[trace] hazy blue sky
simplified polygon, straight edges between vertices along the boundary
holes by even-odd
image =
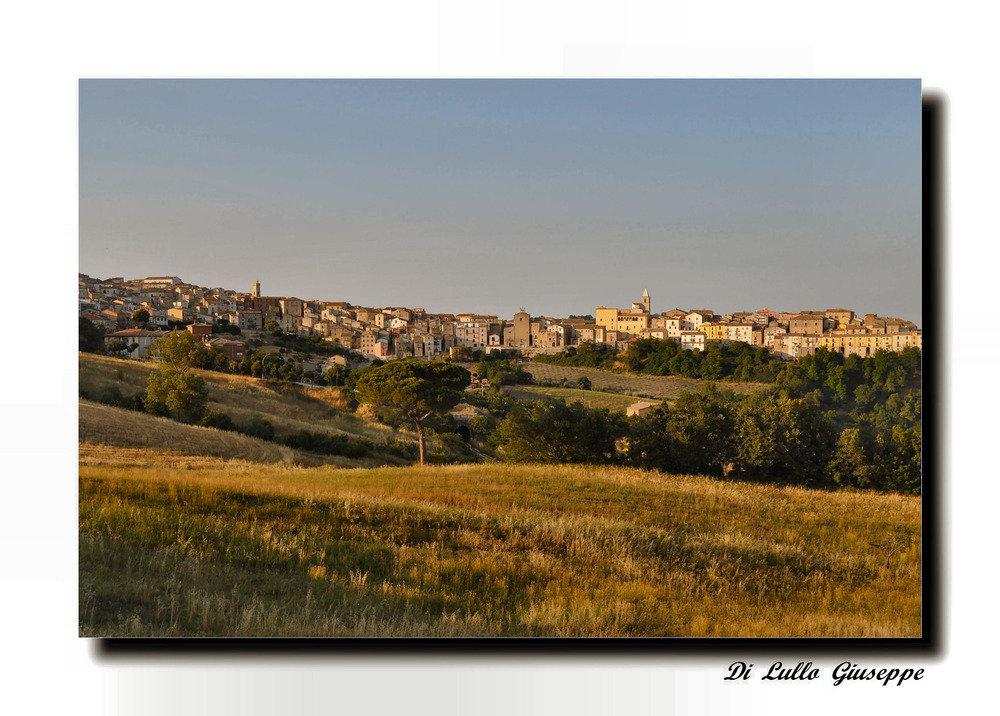
[[[919,81],[484,80],[392,81],[362,80],[83,80],[80,84],[80,271],[97,277],[175,275],[193,283],[246,290],[259,278],[264,293],[375,306],[404,305],[439,312],[487,312],[509,317],[522,305],[535,315],[586,314],[599,305],[628,307],[648,287],[654,313],[676,307],[717,311],[846,308],[921,321],[921,125]]]

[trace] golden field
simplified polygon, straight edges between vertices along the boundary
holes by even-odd
[[[498,464],[376,468],[300,467],[83,443],[80,470],[80,633],[95,636],[284,636],[919,637],[921,628],[920,499],[895,495],[782,488],[614,468]],[[903,551],[891,555],[875,545],[901,527],[915,537]]]

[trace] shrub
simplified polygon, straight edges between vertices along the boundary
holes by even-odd
[[[294,448],[330,455],[338,455],[353,458],[367,457],[371,452],[374,446],[372,442],[364,438],[353,439],[344,435],[319,432],[311,432],[307,430],[300,431],[284,439],[283,443]]]
[[[117,385],[104,385],[99,388],[93,399],[97,402],[104,404],[117,406],[121,404],[123,397],[121,390]]]
[[[415,460],[419,458],[419,447],[417,443],[392,439],[380,445],[381,449],[395,456],[410,460]]]
[[[145,391],[139,391],[128,397],[124,397],[120,406],[121,407],[130,410],[141,412],[145,411],[145,407],[144,403],[145,397]]]
[[[221,430],[232,431],[236,431],[237,427],[235,423],[228,414],[220,410],[214,410],[206,413],[199,422],[198,424],[202,426],[215,428]]]
[[[241,433],[268,441],[273,440],[275,431],[272,423],[262,416],[258,414],[251,414],[239,429]]]

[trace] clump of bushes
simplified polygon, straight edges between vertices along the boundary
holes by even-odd
[[[409,460],[415,460],[419,458],[419,447],[417,443],[395,439],[392,439],[383,443],[379,446],[381,450],[397,457]]]
[[[93,393],[81,388],[79,392],[81,398],[107,405],[141,412],[145,411],[144,401],[145,391],[140,391],[131,395],[124,395],[118,385],[103,385]]]
[[[456,462],[455,455],[469,455],[469,451],[463,440],[455,433],[448,432],[436,435],[436,437],[439,442],[439,446],[429,452],[427,456],[427,462],[433,464],[448,464]]]
[[[283,439],[282,442],[290,447],[328,455],[337,455],[355,459],[369,456],[374,448],[374,444],[366,438],[351,438],[345,435],[320,432],[312,432],[304,429]]]
[[[258,414],[251,414],[243,424],[236,430],[243,434],[269,441],[274,439],[275,432],[273,424],[269,420]]]
[[[233,431],[238,431],[238,427],[228,414],[220,410],[213,410],[206,413],[199,422],[198,424],[202,426],[215,428],[220,430]]]

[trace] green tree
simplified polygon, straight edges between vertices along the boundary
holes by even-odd
[[[243,359],[246,363],[245,369],[241,363],[241,372],[252,376],[259,377],[263,380],[265,376],[274,377],[278,376],[280,370],[285,364],[284,359],[277,352],[269,352],[262,350],[257,350]]]
[[[586,376],[580,376],[577,380],[577,388],[581,390],[592,390],[592,382],[590,378]]]
[[[494,425],[491,419],[485,415],[476,415],[469,419],[468,424],[471,431],[487,438],[494,430]]]
[[[194,423],[203,416],[208,402],[208,391],[204,380],[190,370],[204,366],[209,358],[209,351],[197,336],[186,332],[176,332],[156,340],[148,353],[161,359],[160,368],[149,374],[144,404],[148,412],[159,415],[172,413],[178,419]]]
[[[564,403],[534,402],[513,411],[502,421],[498,429],[500,443],[508,460],[516,462],[534,462],[554,464],[576,463],[607,464],[615,460],[617,439],[625,430],[619,416],[610,414],[607,410],[589,409],[577,400],[568,406]]]
[[[125,357],[130,351],[129,344],[125,340],[118,338],[112,338],[107,343],[104,350],[110,355],[120,357]]]
[[[709,342],[702,354],[702,359],[699,372],[702,379],[709,380],[717,380],[723,377],[725,370],[722,350],[719,344],[714,342]]]
[[[905,428],[900,425],[895,425],[892,429],[888,443],[890,452],[886,479],[885,488],[908,494],[921,494],[922,468],[921,431],[919,426]]]
[[[293,361],[288,361],[278,368],[276,375],[280,380],[290,382],[298,382],[302,381],[304,374],[302,367]]]
[[[215,323],[212,326],[212,334],[218,334],[241,335],[242,332],[238,326],[229,324],[228,320],[222,319],[216,319]]]
[[[479,378],[486,378],[490,384],[496,386],[520,384],[528,384],[533,382],[532,376],[521,368],[513,364],[507,359],[481,361],[475,364],[474,369]]]
[[[867,383],[863,383],[854,390],[854,400],[857,411],[862,412],[866,412],[871,411],[879,397],[878,391]]]
[[[230,362],[222,348],[218,346],[210,347],[207,361],[211,369],[218,371],[226,371]]]
[[[630,465],[641,468],[665,471],[672,468],[673,444],[670,429],[670,412],[668,404],[664,403],[657,406],[644,416],[634,416],[628,419],[628,447],[627,458]]]
[[[197,422],[204,415],[208,400],[208,392],[204,380],[195,374],[182,374],[163,370],[150,372],[148,379],[146,392],[143,402],[148,412],[160,415],[169,412],[177,419],[186,422]]]
[[[817,408],[799,399],[787,399],[774,394],[756,393],[746,398],[739,404],[734,420],[735,467],[738,473],[751,479],[789,484],[818,485],[824,482],[826,468],[833,450],[834,440],[834,429]]]
[[[426,464],[425,435],[425,422],[433,416],[449,409],[462,400],[464,388],[469,385],[471,375],[468,370],[456,365],[442,361],[394,361],[367,371],[357,380],[357,395],[360,402],[382,408],[397,410],[414,422],[418,436],[421,465]]]
[[[93,353],[100,352],[103,347],[103,333],[93,322],[88,319],[81,316],[79,319],[79,350],[83,352],[89,352]]]
[[[346,384],[350,371],[349,367],[338,365],[332,365],[323,375],[323,379],[327,385],[340,386]]]
[[[136,327],[144,329],[148,328],[150,319],[150,314],[148,310],[144,308],[141,308],[132,313],[132,322]]]
[[[577,346],[572,346],[558,354],[540,354],[533,358],[534,362],[583,367],[611,368],[617,359],[617,352],[612,346],[603,344],[596,344],[592,341],[583,341]]]
[[[154,341],[154,345],[147,353],[152,356],[160,358],[163,364],[162,369],[183,375],[193,368],[203,367],[209,361],[209,351],[200,338],[187,331],[175,331],[169,335]]]
[[[706,383],[697,391],[686,391],[675,400],[669,412],[669,419],[666,426],[666,436],[673,448],[667,456],[666,469],[674,472],[723,476],[733,460],[733,446],[732,442],[733,422],[732,392],[718,392],[713,383]]]
[[[838,438],[827,468],[829,478],[838,485],[868,489],[877,489],[882,487],[884,476],[884,467],[882,459],[875,454],[879,445],[867,425],[843,429]]]

